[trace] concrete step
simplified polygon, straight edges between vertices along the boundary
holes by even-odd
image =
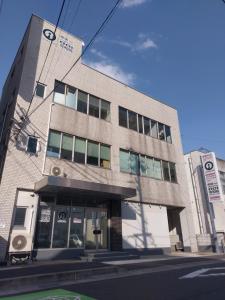
[[[124,256],[126,255],[121,256],[117,255],[119,256],[115,256],[109,257],[111,256],[101,257],[97,257],[93,258],[92,262],[103,262],[114,261],[131,260],[137,259],[141,258],[137,255],[128,255]]]
[[[126,256],[131,255],[127,252],[123,251],[103,251],[101,252],[85,252],[84,255],[85,257],[89,256],[88,257],[98,258],[105,257],[122,256]]]
[[[86,253],[86,255],[80,257],[82,261],[91,262],[98,262],[111,261],[130,260],[134,259],[138,259],[141,257],[138,255],[134,254],[130,254],[126,252],[104,252],[100,253]]]

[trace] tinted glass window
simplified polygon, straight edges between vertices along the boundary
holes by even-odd
[[[85,162],[86,145],[86,140],[81,138],[77,138],[76,136],[75,141],[75,145],[74,156],[74,160],[75,162],[84,164]]]
[[[14,222],[14,226],[24,226],[26,213],[26,208],[22,207],[16,207],[15,216]]]
[[[35,93],[36,91],[36,95],[42,98],[44,97],[45,87],[46,86],[40,83],[37,83]]]
[[[162,174],[161,165],[161,161],[156,159],[154,159],[153,172],[153,177],[157,179],[162,179]]]
[[[99,149],[99,143],[88,141],[87,156],[87,163],[89,164],[98,166]]]
[[[124,150],[120,150],[120,169],[121,171],[130,173],[131,169],[130,171],[130,156],[129,152]]]
[[[130,153],[130,163],[131,173],[133,174],[137,174],[138,176],[139,172],[139,155],[135,153]]]
[[[158,127],[159,139],[161,140],[165,140],[165,139],[164,124],[160,123],[158,123]]]
[[[87,93],[80,91],[78,91],[78,97],[77,110],[83,113],[87,113]]]
[[[143,117],[140,115],[138,115],[138,129],[139,133],[143,133],[143,123],[142,120],[143,122]]]
[[[49,136],[48,144],[47,153],[48,156],[57,157],[59,156],[60,148],[61,133],[53,131],[50,131]]]
[[[102,100],[101,101],[101,116],[100,114],[101,119],[103,119],[107,121],[110,121],[110,103],[108,101]]]
[[[169,163],[165,161],[162,161],[163,176],[163,179],[166,181],[170,181],[169,165]]]
[[[147,169],[146,160],[145,156],[141,155],[140,156],[140,171],[141,175],[146,175],[147,173]]]
[[[110,147],[106,145],[100,145],[100,166],[106,168],[110,168]]]
[[[75,109],[76,107],[76,89],[70,86],[67,86],[66,89],[66,98],[65,102],[66,101],[65,105],[67,106]]]
[[[154,163],[153,158],[147,157],[146,156],[147,171],[147,176],[149,177],[153,177],[154,179]]]
[[[73,137],[69,135],[63,134],[61,150],[61,158],[63,159],[72,160],[72,156],[73,142]]]
[[[127,128],[127,110],[121,107],[119,107],[119,125]]]
[[[129,121],[129,129],[131,129],[137,131],[137,114],[131,111],[128,111]]]
[[[89,115],[91,115],[95,117],[99,118],[99,99],[94,96],[90,95],[89,98]]]
[[[65,105],[65,84],[57,81],[55,82],[54,95],[54,102]]]
[[[176,183],[177,181],[176,170],[175,163],[170,163],[172,162],[169,163],[170,169],[170,178],[171,182],[172,182]]]
[[[36,137],[32,137],[30,136],[28,137],[27,152],[34,154],[35,154],[37,150],[37,143],[38,141]]]
[[[158,138],[157,123],[156,121],[152,120],[151,121],[151,136],[155,138]]]
[[[171,131],[169,126],[165,125],[165,129],[166,141],[170,143],[172,143]]]
[[[149,118],[144,117],[144,131],[145,135],[150,135],[150,122]]]

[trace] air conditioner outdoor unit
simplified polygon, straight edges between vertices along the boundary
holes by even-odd
[[[63,176],[63,169],[61,167],[57,166],[52,166],[51,169],[51,175],[54,176]]]
[[[32,250],[32,236],[23,231],[16,230],[12,232],[11,237],[10,245],[9,250],[10,253],[18,253],[31,252]]]

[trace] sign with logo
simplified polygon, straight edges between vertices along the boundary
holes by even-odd
[[[67,223],[67,215],[66,211],[59,211],[57,216],[58,220],[57,218],[57,223]]]
[[[73,52],[74,47],[73,46],[71,41],[69,40],[68,39],[68,38],[61,35],[60,37],[60,41],[59,42],[61,47],[66,50],[70,52]]]
[[[53,41],[56,39],[56,36],[54,32],[49,29],[44,29],[43,32],[43,34],[48,40]]]
[[[49,208],[42,208],[41,211],[39,222],[44,223],[49,223],[51,218],[51,209]]]
[[[211,152],[201,156],[202,163],[205,180],[208,197],[210,202],[222,201],[223,199],[222,189],[221,186],[219,174],[217,166],[215,154]]]

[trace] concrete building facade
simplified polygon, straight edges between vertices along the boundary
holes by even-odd
[[[1,127],[0,243],[1,260],[5,259],[7,253],[24,253],[31,248],[36,258],[48,258],[73,257],[81,254],[88,250],[124,250],[133,252],[137,251],[161,253],[180,248],[190,251],[197,251],[188,201],[186,178],[177,111],[169,106],[139,92],[118,81],[103,74],[82,63],[81,58],[66,77],[64,76],[71,66],[79,57],[82,51],[82,41],[61,29],[57,30],[55,40],[53,36],[54,29],[53,25],[36,16],[32,16],[5,84],[0,105]],[[43,64],[52,38],[52,46],[44,68]]]
[[[197,150],[186,154],[185,157],[185,164],[187,176],[191,207],[193,218],[194,229],[198,245],[199,251],[216,251],[216,243],[220,252],[224,252],[225,215],[225,208],[224,204],[225,196],[225,161],[216,157],[214,162],[218,175],[218,179],[220,199],[214,201],[214,203],[209,202],[209,196],[207,192],[207,186],[203,169],[202,157],[207,155],[209,153],[211,156],[211,153],[204,150]]]

